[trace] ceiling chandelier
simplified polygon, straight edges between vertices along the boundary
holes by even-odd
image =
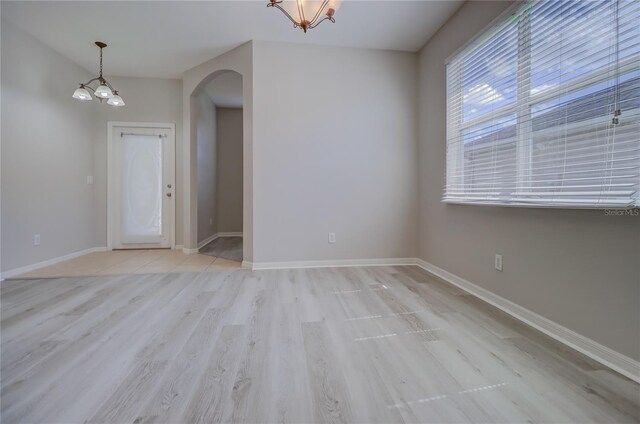
[[[271,0],[266,6],[279,9],[291,20],[294,28],[300,28],[306,33],[308,29],[314,28],[324,21],[328,20],[335,24],[334,15],[338,8],[340,0]]]
[[[75,91],[72,97],[81,101],[86,101],[93,100],[90,91],[92,91],[95,97],[101,102],[107,99],[107,104],[118,107],[126,105],[118,93],[103,76],[102,53],[103,48],[107,47],[107,44],[99,41],[94,42],[100,49],[100,57],[99,76],[85,83],[81,84]],[[97,88],[93,89],[90,84],[96,81],[98,82]]]

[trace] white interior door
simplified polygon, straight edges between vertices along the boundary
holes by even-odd
[[[110,198],[109,205],[111,222],[109,247],[118,249],[137,248],[172,248],[173,236],[175,191],[174,172],[174,129],[160,126],[154,127],[115,126],[111,128],[110,159]]]

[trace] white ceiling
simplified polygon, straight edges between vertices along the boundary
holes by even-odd
[[[367,1],[345,0],[336,14],[336,23],[325,22],[306,34],[293,26],[280,11],[266,7],[268,0],[236,0],[232,1],[1,1],[1,12],[3,17],[91,72],[97,69],[98,50],[92,43],[98,39],[110,45],[105,51],[105,74],[115,76],[178,78],[182,72],[253,39],[354,47],[417,51],[462,4],[462,0]]]
[[[204,89],[205,92],[214,104],[219,107],[234,108],[241,108],[243,105],[242,77],[238,72],[228,71],[217,76],[206,85]]]

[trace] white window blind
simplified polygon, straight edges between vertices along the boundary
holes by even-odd
[[[454,56],[447,64],[447,173],[443,202],[466,203],[563,207],[638,207],[640,201],[640,0],[565,0],[522,1],[510,16],[502,20]]]

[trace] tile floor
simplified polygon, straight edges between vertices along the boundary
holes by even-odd
[[[217,257],[198,254],[186,254],[179,250],[159,249],[155,250],[135,250],[96,252],[38,269],[13,278],[40,278],[103,275],[134,274],[177,272],[203,272],[241,268],[241,263]]]

